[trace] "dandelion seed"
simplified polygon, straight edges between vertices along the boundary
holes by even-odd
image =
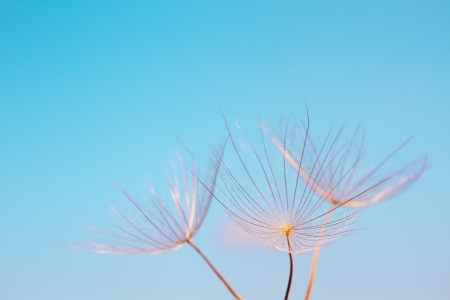
[[[195,160],[191,153],[193,163],[190,171],[185,170],[182,157],[178,153],[178,163],[172,161],[173,175],[167,177],[169,195],[172,201],[168,203],[163,200],[169,197],[159,195],[153,187],[149,188],[151,196],[149,203],[139,202],[124,190],[119,187],[132,205],[130,209],[112,209],[117,218],[118,224],[114,225],[120,234],[107,233],[94,228],[90,228],[103,234],[107,238],[102,242],[91,242],[85,243],[80,246],[70,246],[78,249],[105,254],[157,254],[172,251],[182,247],[185,243],[189,245],[200,255],[233,295],[237,300],[241,298],[201,251],[192,241],[192,237],[198,232],[205,218],[210,206],[212,196],[210,192],[214,191],[219,167],[219,160],[222,154],[221,147],[210,171],[199,186]]]
[[[238,161],[237,170],[220,158],[220,168],[219,175],[224,185],[216,187],[214,196],[225,208],[230,217],[245,230],[265,244],[277,250],[289,253],[290,263],[290,274],[285,299],[288,299],[293,275],[293,265],[292,254],[300,254],[329,244],[336,238],[349,231],[348,227],[361,209],[351,210],[345,209],[345,205],[351,202],[354,198],[366,193],[377,185],[369,188],[335,206],[330,208],[325,197],[315,192],[315,184],[306,184],[301,178],[300,169],[292,168],[284,158],[283,151],[288,149],[287,145],[291,142],[287,124],[285,128],[284,139],[280,150],[269,141],[271,137],[260,130],[260,150],[236,124],[243,138],[242,141],[237,140],[231,132],[227,121],[224,117],[230,140]],[[347,172],[335,172],[341,165],[336,160],[335,165],[320,166],[316,165],[306,175],[312,183],[323,177],[327,174],[331,174],[327,187],[328,194],[339,188],[349,178],[351,169]],[[308,129],[302,143],[301,153],[307,153]],[[340,212],[332,217],[330,211]],[[302,167],[302,159],[297,163]],[[307,126],[309,129],[309,118]]]
[[[364,151],[364,143],[365,135],[358,128],[350,139],[343,139],[343,126],[333,138],[329,138],[331,134],[331,130],[327,139],[329,143],[317,148],[308,133],[307,126],[303,124],[302,128],[295,127],[288,129],[295,134],[293,140],[297,141],[285,147],[282,137],[274,137],[265,126],[261,126],[271,137],[273,143],[293,169],[297,171],[304,183],[308,185],[314,193],[330,203],[329,219],[332,214],[333,208],[338,206],[361,207],[375,204],[391,199],[404,191],[414,183],[425,171],[427,167],[427,156],[421,157],[398,169],[382,177],[377,176],[377,172],[400,150],[411,140],[408,140],[395,149],[384,159],[378,165],[357,177],[359,167]],[[309,299],[314,279],[316,265],[320,247],[314,250],[310,271],[310,276],[305,296],[305,300]],[[307,135],[306,147],[299,147],[298,143]],[[349,175],[339,185],[338,183],[344,173]],[[367,192],[360,193],[361,189]],[[378,177],[378,181],[374,180]]]

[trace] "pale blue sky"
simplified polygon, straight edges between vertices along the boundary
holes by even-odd
[[[344,123],[354,129],[359,123],[366,129],[368,156],[376,162],[411,135],[416,137],[392,162],[394,167],[427,153],[433,165],[413,187],[395,200],[369,208],[359,217],[358,226],[366,229],[339,241],[321,252],[312,299],[450,299],[450,256],[448,179],[450,144],[450,1],[271,1],[100,1],[0,1],[0,298],[8,300],[31,299],[231,299],[227,291],[195,253],[186,247],[165,255],[108,256],[74,250],[60,245],[96,237],[77,224],[89,224],[108,229],[110,221],[105,213],[111,203],[127,204],[110,180],[116,181],[132,192],[141,189],[150,177],[156,181],[163,172],[162,165],[179,146],[171,133],[176,133],[193,151],[202,165],[207,164],[210,143],[222,141],[226,134],[220,107],[231,122],[238,121],[245,128],[256,128],[256,114],[275,124],[280,116],[294,112],[297,117],[304,117],[307,102],[313,128],[323,133],[332,125]],[[263,246],[242,248],[225,246],[220,240],[227,217],[217,203],[213,204],[204,226],[194,239],[245,299],[282,299],[287,279],[289,262],[287,255]],[[297,256],[292,299],[302,299],[309,270],[310,254]]]

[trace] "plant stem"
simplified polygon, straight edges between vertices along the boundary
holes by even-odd
[[[291,286],[293,275],[293,262],[292,253],[289,253],[290,263],[290,272],[288,284],[285,296],[285,300],[288,300],[290,292]]]
[[[308,300],[309,298],[312,287],[314,280],[316,264],[320,248],[316,248],[314,252],[311,264],[310,271],[310,275],[306,293],[305,296],[305,300]]]
[[[193,242],[188,239],[186,242],[188,244],[202,257],[213,271],[225,285],[232,294],[236,299],[240,300],[244,299],[239,296],[225,279],[218,271],[209,260],[196,246]]]
[[[312,289],[313,281],[314,283],[315,271],[316,265],[320,249],[320,247],[319,247],[315,249],[312,260],[310,270],[310,275],[306,292],[304,300],[309,300],[310,294]],[[334,205],[333,203],[330,207],[330,211],[327,215],[323,223],[323,226],[328,223],[329,219],[330,219],[332,214],[332,210],[334,209]],[[323,231],[326,227],[323,227],[319,238],[323,235]]]

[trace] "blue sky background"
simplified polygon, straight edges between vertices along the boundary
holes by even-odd
[[[124,256],[104,255],[74,250],[61,244],[93,238],[97,235],[77,225],[88,224],[108,229],[110,220],[105,213],[111,203],[127,203],[111,181],[115,180],[131,192],[140,190],[150,177],[157,181],[163,170],[161,166],[179,146],[171,133],[175,133],[192,149],[201,165],[208,163],[210,143],[222,141],[226,133],[219,106],[231,122],[237,121],[245,128],[256,128],[256,114],[272,123],[292,111],[298,117],[305,117],[305,102],[309,106],[312,128],[323,133],[333,124],[354,128],[360,123],[367,133],[367,151],[374,164],[411,135],[416,137],[392,162],[394,168],[427,153],[433,165],[413,187],[396,199],[367,209],[359,218],[358,226],[366,229],[344,238],[321,252],[312,299],[450,299],[450,236],[449,213],[450,127],[450,1],[260,1],[228,1],[0,1],[0,299],[232,299],[227,291],[193,250],[185,247],[169,254]],[[223,242],[224,231],[230,222],[217,202],[213,204],[205,224],[194,240],[245,299],[279,299],[283,297],[288,275],[288,255],[255,243],[241,247]],[[296,256],[292,299],[302,299],[306,285],[311,254]]]

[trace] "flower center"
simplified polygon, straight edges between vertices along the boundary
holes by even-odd
[[[286,234],[286,236],[288,236],[292,228],[292,225],[290,224],[286,224],[282,225],[278,228]]]

